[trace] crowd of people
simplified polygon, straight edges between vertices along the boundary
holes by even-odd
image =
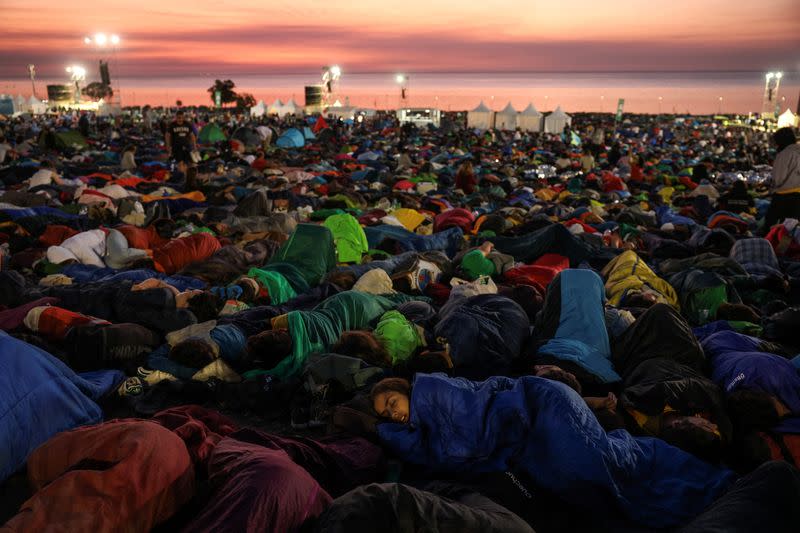
[[[795,531],[800,520],[800,152],[792,128],[768,132],[705,117],[578,115],[562,134],[468,129],[461,113],[447,113],[438,128],[401,124],[389,113],[345,121],[324,117],[253,117],[204,109],[158,110],[147,108],[108,118],[66,113],[0,120],[0,496],[0,531],[66,530],[303,531],[681,531]]]

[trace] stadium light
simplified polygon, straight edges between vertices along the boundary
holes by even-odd
[[[112,45],[118,45],[120,42],[120,38],[118,35],[114,34],[110,36],[110,41]]]
[[[107,36],[103,33],[97,33],[94,38],[94,42],[99,46],[105,46],[105,45],[107,41]]]
[[[780,80],[783,76],[783,73],[781,72],[776,72],[775,75],[776,79]]]
[[[775,77],[775,73],[771,72],[770,72],[766,74],[766,80],[768,81]]]
[[[330,68],[330,72],[334,79],[339,78],[341,75],[341,69],[338,65],[334,65]]]

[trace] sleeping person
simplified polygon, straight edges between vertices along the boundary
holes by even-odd
[[[524,472],[539,486],[578,506],[602,514],[617,509],[630,520],[642,526],[657,528],[677,526],[693,518],[727,490],[733,479],[732,472],[708,464],[656,438],[634,437],[622,429],[606,433],[582,398],[566,384],[533,376],[518,378],[494,377],[482,382],[447,377],[441,374],[418,374],[413,384],[396,378],[381,381],[372,389],[373,406],[377,413],[393,422],[378,425],[378,434],[385,445],[404,460],[440,472],[500,472],[515,470]]]

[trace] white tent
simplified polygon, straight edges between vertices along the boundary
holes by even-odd
[[[798,117],[788,107],[777,119],[777,124],[778,128],[789,127],[795,127],[798,122]]]
[[[292,98],[288,103],[283,106],[282,114],[281,112],[280,115],[281,117],[289,115],[302,115],[302,110],[298,104]]]
[[[267,110],[267,107],[263,100],[259,100],[259,102],[254,106],[250,108],[250,113],[251,117],[263,117]]]
[[[338,99],[329,107],[335,107],[340,108],[338,107],[343,107],[342,103]]]
[[[544,119],[544,131],[548,133],[562,133],[566,126],[571,125],[571,117],[567,115],[559,106]]]
[[[509,101],[506,107],[495,115],[495,128],[502,130],[515,130],[517,126],[517,112]]]
[[[338,106],[334,106],[328,107],[325,111],[325,115],[338,119],[346,120],[350,120],[354,119],[358,109],[353,106],[344,106],[340,105]]]
[[[280,99],[276,99],[268,108],[267,112],[270,116],[271,115],[279,114],[280,110],[282,109],[284,105],[282,101]]]
[[[533,132],[540,132],[542,129],[542,119],[543,115],[536,109],[531,102],[520,114],[518,117],[518,126],[522,131]]]
[[[14,105],[14,109],[15,113],[26,113],[30,111],[28,101],[23,95],[19,94],[16,98]]]
[[[32,95],[29,99],[28,104],[30,108],[30,112],[33,114],[44,114],[47,110],[47,106],[43,102]]]
[[[467,124],[469,128],[483,130],[493,128],[494,119],[494,112],[487,107],[483,101],[481,101],[478,107],[468,112],[467,119]]]

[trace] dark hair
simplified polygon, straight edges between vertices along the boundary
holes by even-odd
[[[624,296],[620,304],[624,307],[645,308],[651,308],[656,302],[646,297],[644,293],[637,291],[632,291]]]
[[[248,338],[246,349],[246,358],[251,365],[255,367],[261,367],[267,369],[273,368],[284,359],[291,354],[292,348],[292,339],[287,330],[283,329],[276,330],[268,330],[252,336]]]
[[[580,383],[574,375],[562,369],[547,369],[536,375],[539,377],[560,382],[565,384],[574,390],[579,394],[582,394],[582,387]]]
[[[182,341],[172,347],[169,354],[170,359],[182,365],[193,368],[200,369],[213,362],[216,356],[212,347],[208,342],[201,339],[194,339],[190,338]]]
[[[183,116],[185,115],[185,111],[181,109],[176,112],[176,117],[179,116]]]
[[[331,350],[335,353],[359,358],[370,364],[385,367],[391,366],[392,362],[390,355],[382,343],[376,338],[372,332],[364,331],[344,331]]]
[[[684,419],[678,419],[671,424],[663,428],[660,433],[659,437],[670,444],[694,455],[699,458],[711,463],[718,463],[721,457],[721,438],[717,435]]]
[[[737,431],[766,430],[778,423],[780,418],[771,396],[763,391],[744,389],[739,389],[730,394],[727,399],[728,411],[732,422]]]
[[[773,139],[777,146],[778,153],[779,152],[797,142],[794,132],[791,127],[785,127],[777,130],[773,135]]]
[[[352,270],[338,270],[329,273],[326,277],[326,281],[332,283],[345,290],[350,290],[355,284],[358,278]]]
[[[156,233],[162,238],[167,239],[171,238],[176,228],[176,223],[171,219],[165,218],[161,218],[153,221],[151,224],[155,229]]]
[[[370,393],[370,400],[374,403],[375,398],[380,394],[388,392],[397,392],[405,395],[410,398],[411,394],[411,384],[407,379],[392,377],[394,378],[387,378],[382,380],[373,386]]]
[[[209,292],[205,291],[194,295],[188,299],[188,308],[195,316],[199,322],[203,322],[217,318],[224,304],[218,297]]]

